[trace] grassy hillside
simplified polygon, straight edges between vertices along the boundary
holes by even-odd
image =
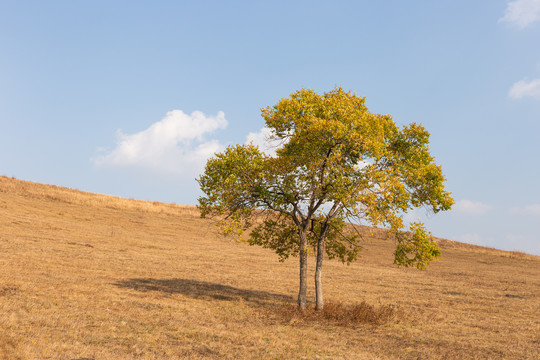
[[[289,359],[540,359],[540,257],[519,253],[502,251],[441,240],[443,257],[424,272],[392,266],[393,242],[380,231],[366,242],[363,258],[350,266],[328,260],[323,268],[326,300],[346,305],[364,302],[377,308],[388,304],[396,311],[385,324],[361,323],[345,324],[329,319],[304,318],[291,311],[297,291],[297,258],[281,264],[271,251],[218,238],[210,221],[200,219],[194,207],[124,199],[0,177],[0,359]]]

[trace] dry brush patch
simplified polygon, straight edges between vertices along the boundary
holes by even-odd
[[[356,328],[360,326],[369,325],[376,326],[388,323],[392,321],[403,321],[406,317],[402,309],[391,305],[383,305],[377,306],[369,304],[364,301],[357,304],[346,304],[339,302],[326,302],[322,311],[316,311],[314,306],[307,307],[304,311],[299,310],[296,304],[285,303],[264,309],[263,314],[270,319],[281,321],[290,324],[299,324],[309,326],[316,324],[320,324]]]
[[[13,359],[273,359],[277,358],[334,359],[539,359],[540,261],[536,256],[510,253],[441,240],[443,257],[426,272],[392,266],[393,241],[367,228],[362,260],[347,266],[335,261],[326,261],[324,269],[325,292],[329,301],[325,315],[310,310],[301,316],[295,312],[294,301],[297,290],[297,259],[280,263],[271,251],[218,238],[211,223],[199,219],[194,207],[129,200],[0,177],[0,358]],[[358,321],[352,321],[355,304],[359,310]],[[383,314],[375,322],[367,314]],[[390,316],[383,309],[394,309]],[[313,274],[313,258],[309,270]]]

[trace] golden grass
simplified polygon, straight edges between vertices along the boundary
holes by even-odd
[[[218,238],[210,221],[200,219],[194,207],[130,200],[0,177],[0,359],[365,359],[540,359],[540,257],[521,253],[509,252],[440,240],[443,257],[425,272],[392,266],[393,243],[378,230],[366,243],[362,260],[349,266],[326,260],[324,268],[325,297],[331,302],[327,315],[315,314],[299,315],[293,310],[297,287],[297,262],[294,258],[280,264],[272,251]],[[350,322],[345,318],[356,307],[367,314],[364,320]],[[391,314],[381,315],[383,321],[369,321],[369,314],[384,314],[385,309],[393,309]]]

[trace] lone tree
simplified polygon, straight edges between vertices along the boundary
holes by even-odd
[[[202,217],[217,216],[223,234],[240,236],[249,229],[247,240],[251,245],[259,245],[275,250],[282,261],[291,255],[299,257],[300,279],[298,306],[303,310],[306,305],[308,252],[313,248],[316,252],[315,286],[316,290],[316,309],[321,310],[324,304],[321,279],[324,254],[348,263],[356,259],[361,249],[361,234],[352,222],[386,227],[396,240],[395,264],[423,269],[440,254],[439,248],[420,222],[410,224],[409,232],[404,229],[403,214],[415,208],[424,207],[435,213],[450,209],[454,201],[444,187],[444,177],[440,166],[435,163],[428,146],[429,134],[421,125],[415,123],[399,128],[390,115],[372,114],[365,105],[365,99],[339,87],[320,95],[309,89],[302,89],[279,101],[275,106],[262,109],[262,115],[272,133],[271,141],[278,144],[274,155],[265,154],[252,144],[231,146],[208,161],[198,181],[205,196],[198,198]]]

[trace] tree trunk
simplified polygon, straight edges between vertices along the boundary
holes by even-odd
[[[325,234],[319,237],[317,247],[317,254],[315,276],[315,281],[316,301],[316,305],[315,310],[319,311],[323,310],[324,304],[322,285],[322,271],[323,259],[325,243]]]
[[[307,300],[307,271],[308,273],[307,264],[307,237],[306,233],[304,229],[299,229],[300,244],[299,249],[300,275],[300,285],[297,303],[298,303],[298,307],[301,311],[305,311]]]

